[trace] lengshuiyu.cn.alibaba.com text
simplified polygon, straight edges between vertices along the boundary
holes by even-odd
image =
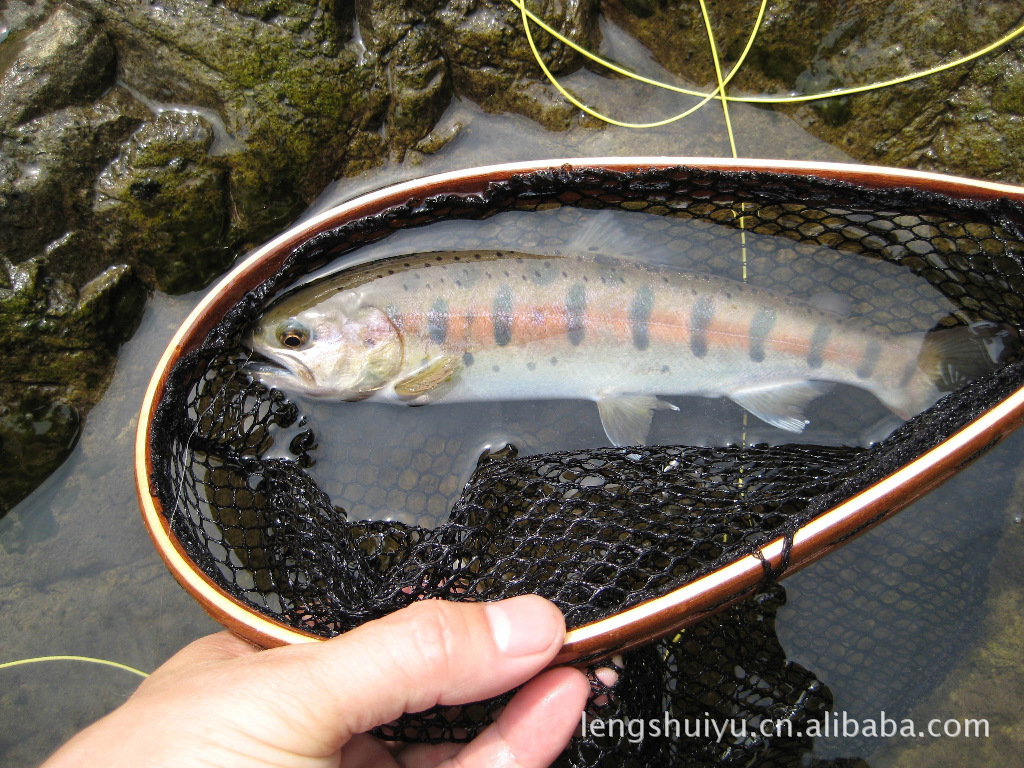
[[[635,744],[640,743],[649,738],[694,738],[709,739],[720,743],[725,739],[742,740],[753,734],[768,738],[778,737],[903,738],[987,738],[989,734],[989,721],[982,718],[941,719],[935,718],[919,723],[909,718],[897,720],[886,715],[884,711],[871,718],[852,718],[846,712],[828,713],[820,720],[812,720],[799,726],[788,720],[776,720],[765,719],[755,723],[740,719],[717,720],[710,717],[677,719],[666,711],[661,718],[591,718],[585,710],[581,719],[581,733],[583,737],[619,738]]]

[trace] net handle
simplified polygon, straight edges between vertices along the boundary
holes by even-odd
[[[912,187],[961,199],[989,200],[1007,198],[1024,203],[1023,187],[925,172],[863,165],[779,160],[739,160],[714,158],[635,157],[631,158],[575,158],[502,164],[441,174],[396,184],[362,195],[299,224],[256,250],[219,281],[182,324],[160,359],[144,396],[135,442],[135,482],[143,519],[156,549],[175,578],[215,620],[248,641],[263,647],[319,640],[319,636],[284,625],[258,613],[216,585],[190,560],[171,531],[151,482],[154,467],[149,428],[173,366],[183,356],[197,349],[226,312],[252,289],[276,273],[299,244],[340,224],[441,193],[481,194],[493,183],[507,182],[512,176],[546,171],[599,169],[627,173],[663,169],[772,172],[845,182],[877,189]],[[1015,429],[1024,419],[1024,387],[917,460],[806,524],[795,533],[785,575],[805,566],[924,495]],[[736,602],[764,583],[764,560],[777,570],[784,560],[785,541],[779,538],[760,549],[762,559],[749,555],[665,595],[570,631],[554,664],[574,663],[602,658],[668,635]]]

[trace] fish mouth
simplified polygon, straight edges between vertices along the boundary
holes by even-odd
[[[301,384],[301,388],[313,388],[315,384],[313,373],[303,362],[291,358],[285,363],[260,355],[258,359],[251,360],[244,365],[243,369],[259,382],[272,387],[276,387],[280,384],[289,385]]]

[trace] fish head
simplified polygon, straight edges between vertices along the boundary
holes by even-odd
[[[301,309],[288,302],[269,308],[242,343],[271,362],[250,362],[245,369],[266,386],[313,397],[352,400],[365,399],[384,386],[398,374],[402,367],[403,349],[401,336],[386,314],[376,307],[360,305],[357,297],[340,297]]]

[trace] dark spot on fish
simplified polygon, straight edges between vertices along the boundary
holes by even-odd
[[[661,373],[665,374],[670,373],[670,367],[666,365],[663,365],[661,369]]]
[[[419,273],[415,273],[414,271],[413,275],[414,279],[420,280],[422,277]]]
[[[409,288],[408,284],[403,283],[403,287],[402,285],[404,291],[408,291],[409,289]]]
[[[477,253],[475,254],[474,255],[474,259],[476,259],[478,260],[482,258],[481,254]]]
[[[454,256],[454,261],[458,262],[461,261],[461,257],[459,256]]]
[[[550,361],[551,365],[557,365],[558,361],[557,357],[552,357]]]
[[[406,268],[410,268],[410,263],[405,263],[402,265]]]
[[[879,342],[873,340],[868,342],[861,362],[855,372],[856,376],[861,379],[865,379],[869,377],[873,374],[882,353],[882,348]]]
[[[628,312],[628,316],[634,347],[639,350],[646,350],[649,346],[649,319],[653,308],[654,300],[653,290],[648,286],[641,286],[635,293],[631,301]]]
[[[563,278],[567,278],[568,277],[567,272],[563,271],[562,274]]]
[[[442,257],[441,256],[437,256],[434,260],[439,262],[442,261]]]
[[[566,317],[566,332],[570,345],[577,346],[583,341],[585,334],[586,294],[586,288],[581,284],[577,283],[572,286],[567,294],[565,309]]]
[[[472,366],[474,362],[474,356],[469,352],[465,352],[462,357],[463,364],[467,367]]]
[[[527,365],[528,370],[532,371],[536,369],[536,364],[533,362],[528,362]]]
[[[542,266],[546,269],[550,268],[550,263],[549,261],[545,261]]]
[[[534,270],[534,273],[535,277],[540,278],[541,276],[541,274],[539,270]]]
[[[492,322],[494,339],[498,346],[505,346],[510,342],[513,311],[513,294],[511,288],[506,284],[502,284],[496,293],[492,308]]]
[[[582,278],[583,282],[589,282],[588,279],[589,278],[585,275],[583,275]]]
[[[500,371],[500,367],[498,365],[494,365],[491,369],[495,372],[499,372]]]
[[[449,319],[449,310],[448,303],[442,298],[438,298],[433,303],[428,313],[428,332],[431,339],[434,343],[439,345],[443,344],[447,336]]]
[[[527,276],[524,274],[521,276],[522,280],[526,281],[527,280]]]
[[[669,283],[669,279],[666,277],[662,277],[662,281],[666,284]]]
[[[707,330],[714,316],[714,304],[705,296],[701,296],[694,305],[691,313],[690,326],[691,335],[690,340],[691,351],[694,356],[700,358],[707,354]]]
[[[809,351],[807,357],[807,363],[811,369],[820,367],[823,363],[823,356],[824,348],[831,334],[832,329],[830,324],[823,322],[819,322],[815,327],[812,334]]]
[[[777,320],[774,309],[761,307],[757,310],[750,324],[749,331],[750,342],[749,347],[749,357],[754,362],[762,362],[765,358],[765,343]]]
[[[395,273],[395,271],[393,269],[389,269],[387,272],[388,275],[394,275]]]
[[[460,280],[456,280],[455,282],[456,286],[461,288],[462,287],[462,283]]]

